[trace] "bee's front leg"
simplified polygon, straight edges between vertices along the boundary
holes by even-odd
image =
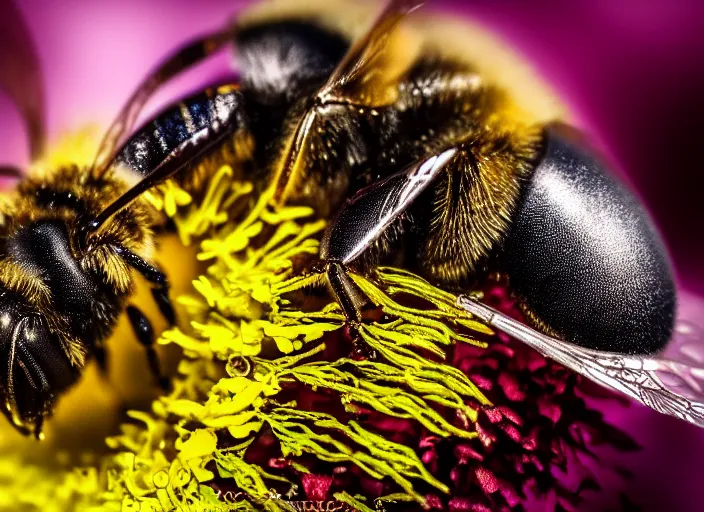
[[[373,303],[361,289],[354,283],[347,270],[339,261],[326,261],[325,266],[325,274],[328,286],[336,300],[342,309],[347,321],[346,335],[352,342],[354,347],[353,352],[355,356],[372,360],[376,359],[376,352],[368,347],[363,341],[359,333],[359,328],[363,321],[363,309],[370,307],[374,307]]]
[[[341,262],[334,260],[329,260],[325,262],[325,272],[327,283],[337,302],[342,309],[348,322],[355,328],[362,320],[362,309],[372,301],[363,293],[350,277],[347,270]]]
[[[362,309],[371,302],[350,277],[347,270],[348,265],[360,262],[362,255],[373,260],[384,252],[390,250],[394,245],[385,239],[393,225],[404,222],[404,213],[416,197],[432,183],[435,178],[456,153],[454,148],[439,154],[417,162],[400,172],[361,190],[345,203],[327,230],[321,245],[320,256],[324,265],[323,269],[329,286],[336,300],[342,309],[352,330],[356,330],[363,320]]]
[[[155,347],[157,337],[149,320],[140,309],[131,305],[127,307],[127,314],[134,333],[140,344],[145,348],[150,371],[158,384],[164,391],[170,390],[170,380],[162,371],[158,356]]]
[[[128,265],[129,265],[142,275],[151,285],[151,293],[160,311],[171,327],[176,324],[176,317],[174,309],[168,293],[169,291],[169,284],[166,275],[158,268],[146,261],[136,254],[117,244],[113,244],[112,247],[115,252],[125,260]]]
[[[23,176],[23,172],[18,168],[14,166],[0,165],[0,177],[15,178],[20,178]]]

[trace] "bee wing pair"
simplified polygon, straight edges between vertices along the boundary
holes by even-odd
[[[348,52],[316,96],[318,102],[337,101],[367,107],[390,103],[395,99],[394,85],[397,77],[405,70],[414,54],[407,43],[398,39],[400,21],[421,5],[418,1],[399,0],[389,2],[369,31]],[[144,80],[132,95],[108,131],[101,144],[93,168],[93,173],[96,178],[109,169],[121,145],[130,133],[143,106],[158,87],[179,73],[211,55],[234,38],[235,27],[230,24],[224,28],[184,46],[168,57]],[[88,231],[96,231],[110,216],[147,189],[168,178],[185,166],[190,159],[207,151],[209,147],[214,146],[228,133],[228,126],[212,126],[195,140],[188,140],[169,157],[99,215],[88,227]],[[305,142],[311,125],[310,120],[314,112],[312,108],[301,119],[294,135],[289,142],[286,156],[280,160],[284,163],[274,181],[277,193],[274,202],[282,198],[281,192],[287,190],[297,167],[305,157],[308,146]],[[407,55],[401,62],[393,57]]]
[[[395,0],[388,3],[370,30],[351,48],[316,97],[321,101],[343,101],[367,107],[391,103],[395,98],[396,90],[394,86],[396,79],[412,60],[413,53],[406,42],[397,37],[401,20],[422,4],[417,1]],[[118,149],[132,131],[140,111],[158,87],[184,70],[205,59],[233,40],[235,33],[234,24],[227,24],[224,28],[186,45],[165,59],[132,94],[105,135],[98,151],[94,166],[94,175],[98,177],[109,168]],[[299,128],[304,139],[306,128]],[[394,58],[405,54],[405,59]]]
[[[597,383],[620,392],[657,411],[692,423],[704,428],[704,326],[681,319],[676,328],[675,334],[663,355],[631,355],[587,349],[540,333],[467,295],[460,295],[457,300],[459,306],[491,326],[521,341],[545,356]]]
[[[398,38],[400,21],[421,4],[417,1],[397,0],[389,3],[372,27],[348,52],[316,97],[321,101],[338,101],[366,107],[371,107],[393,102],[396,92],[393,86],[397,78],[412,60],[413,53],[409,48],[408,41],[403,42]],[[23,115],[29,133],[32,159],[40,155],[45,143],[43,83],[38,59],[28,28],[16,6],[6,1],[1,5],[0,38],[0,88],[5,89]],[[182,71],[207,58],[233,39],[235,27],[229,22],[225,27],[185,45],[169,56],[136,88],[106,133],[99,147],[93,166],[93,176],[97,179],[110,168],[121,146],[132,131],[142,109],[148,100],[159,87]],[[180,153],[178,158],[172,158],[147,176],[102,216],[91,223],[89,230],[95,230],[112,214],[144,189],[170,176],[184,165],[175,165],[185,159]],[[304,145],[295,143],[306,139],[307,132],[304,115],[287,157],[283,161],[300,161],[305,155]],[[198,151],[190,151],[197,156],[223,136],[223,128],[204,135],[198,140]],[[19,172],[11,167],[0,167],[0,175],[17,176]],[[277,181],[282,182],[290,176],[288,172]],[[286,190],[285,182],[276,189]],[[295,163],[286,167],[293,168]]]
[[[284,204],[303,175],[303,168],[308,159],[311,146],[308,142],[309,135],[314,128],[318,108],[327,104],[342,104],[371,109],[393,103],[398,95],[397,81],[414,60],[419,48],[418,41],[405,32],[400,23],[410,14],[422,6],[422,2],[411,0],[396,0],[388,2],[372,25],[349,49],[315,97],[312,105],[301,118],[286,145],[283,156],[279,160],[273,181],[274,194],[271,202],[278,207]]]

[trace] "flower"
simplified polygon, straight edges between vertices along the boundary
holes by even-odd
[[[320,276],[297,273],[302,261],[316,255],[324,222],[313,220],[310,208],[287,207],[271,212],[268,191],[256,198],[250,185],[224,179],[233,172],[227,165],[213,170],[203,204],[183,199],[171,216],[182,240],[198,242],[198,259],[208,264],[189,292],[179,299],[191,326],[164,331],[160,344],[179,346],[183,352],[172,392],[154,400],[150,411],[129,411],[119,434],[106,438],[109,451],[90,449],[91,459],[61,461],[53,468],[32,459],[32,448],[26,445],[0,460],[10,506],[52,507],[56,510],[230,510],[227,495],[238,496],[241,510],[284,510],[288,501],[323,500],[356,510],[391,509],[400,501],[403,510],[508,510],[528,500],[554,498],[564,508],[579,505],[584,490],[598,488],[600,478],[589,472],[574,473],[584,463],[578,457],[593,457],[591,445],[605,443],[624,450],[636,447],[629,437],[606,423],[579,395],[576,376],[522,346],[509,345],[457,307],[455,297],[400,269],[380,268],[371,280],[354,274],[356,283],[389,317],[358,327],[361,340],[377,358],[350,357],[352,346],[343,331],[344,316],[330,297],[322,304],[300,291],[320,283]],[[149,193],[154,204],[165,210],[182,192],[171,182]],[[557,469],[573,475],[572,483],[555,475]],[[32,480],[38,478],[48,486],[38,493]]]

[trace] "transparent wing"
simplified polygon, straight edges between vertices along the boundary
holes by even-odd
[[[45,141],[45,110],[44,106],[45,98],[42,76],[38,55],[29,30],[18,8],[10,0],[0,0],[0,89],[6,93],[16,106],[22,116],[28,130],[30,151],[33,158],[38,157],[42,152]]]
[[[657,371],[658,377],[668,389],[694,401],[704,401],[704,300],[688,293],[680,293],[678,318],[673,337],[661,355],[661,367]]]
[[[274,194],[271,202],[278,207],[284,204],[301,179],[311,150],[310,135],[324,124],[319,117],[324,116],[319,107],[326,104],[342,103],[367,108],[372,108],[393,103],[398,95],[398,81],[415,60],[419,47],[419,40],[401,27],[401,21],[423,4],[415,0],[391,0],[386,6],[367,32],[354,43],[332,73],[326,83],[318,92],[312,105],[301,117],[286,146],[277,166],[273,182]]]
[[[371,107],[389,104],[395,100],[397,93],[397,81],[414,60],[418,49],[417,41],[401,29],[400,22],[424,3],[417,0],[391,0],[386,6],[367,32],[353,44],[319,92],[318,97],[322,102],[337,101],[347,101],[360,105]]]
[[[674,337],[663,354],[648,356],[629,355],[591,350],[547,336],[479,302],[473,298],[465,295],[458,297],[457,304],[493,327],[525,343],[543,355],[552,359],[593,381],[622,393],[659,412],[685,420],[700,427],[704,427],[704,326],[688,318],[679,318]]]

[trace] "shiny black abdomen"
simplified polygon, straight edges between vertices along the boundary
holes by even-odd
[[[511,288],[535,317],[562,338],[586,347],[625,353],[652,353],[662,348],[671,337],[676,307],[676,290],[667,254],[662,241],[650,218],[636,198],[610,174],[605,165],[583,147],[574,133],[565,127],[555,126],[547,129],[545,153],[526,188],[502,252],[502,267],[508,274]]]

